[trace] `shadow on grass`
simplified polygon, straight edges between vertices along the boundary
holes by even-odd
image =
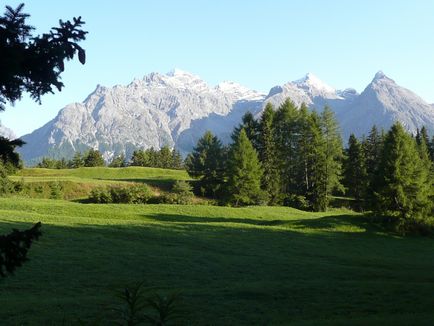
[[[17,271],[16,276],[5,279],[2,285],[5,306],[0,311],[0,319],[6,324],[43,324],[53,320],[53,301],[64,306],[68,316],[79,313],[79,317],[90,318],[98,311],[98,306],[112,299],[112,290],[129,283],[146,279],[150,284],[169,289],[182,287],[189,310],[190,324],[205,325],[211,319],[215,325],[287,324],[291,322],[319,318],[332,319],[359,316],[375,315],[379,309],[386,315],[407,312],[431,312],[434,286],[432,252],[427,239],[399,241],[392,237],[380,237],[374,234],[349,238],[341,233],[302,232],[298,230],[272,229],[265,226],[288,224],[300,228],[332,228],[338,224],[366,225],[363,217],[344,215],[294,220],[268,220],[221,217],[201,217],[184,214],[158,214],[143,215],[148,221],[139,218],[136,224],[97,225],[93,224],[77,224],[70,226],[43,224],[41,238],[29,252],[30,261]],[[0,234],[8,233],[11,228],[25,229],[34,224],[12,220],[0,221]],[[264,226],[251,229],[243,228],[241,224]],[[227,227],[223,223],[239,223]]]
[[[328,229],[333,230],[340,227],[355,227],[366,230],[363,232],[377,232],[381,230],[379,226],[372,223],[370,221],[366,216],[361,215],[361,216],[346,214],[339,215],[297,219],[275,219],[271,220],[263,219],[239,218],[223,217],[211,217],[195,216],[179,214],[158,214],[145,215],[147,218],[151,218],[157,221],[162,222],[187,223],[197,223],[202,224],[211,223],[216,224],[223,223],[246,224],[256,226],[286,226],[292,229],[311,229],[324,230]]]

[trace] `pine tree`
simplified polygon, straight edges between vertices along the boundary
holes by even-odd
[[[241,129],[237,138],[230,148],[228,160],[227,179],[227,186],[229,198],[229,201],[236,206],[254,204],[259,203],[263,196],[263,193],[260,187],[261,184],[262,170],[257,153],[249,139],[244,129]]]
[[[307,187],[306,196],[311,206],[314,211],[325,211],[327,208],[329,199],[327,193],[327,169],[326,143],[321,126],[321,117],[314,111],[308,116],[308,140],[306,144],[309,147],[306,149],[307,157],[307,171],[306,175],[308,180],[306,182]]]
[[[288,99],[278,108],[275,114],[273,123],[274,127],[274,138],[275,140],[278,166],[280,170],[281,190],[283,194],[287,194],[296,193],[298,186],[296,180],[296,175],[297,155],[296,151],[298,140],[298,112],[295,104]]]
[[[296,184],[298,185],[297,192],[300,195],[306,196],[309,190],[310,185],[309,174],[309,157],[312,150],[311,145],[312,129],[312,125],[310,119],[310,114],[306,105],[303,103],[300,107],[297,120],[298,124],[298,141],[295,148],[296,162],[296,172],[295,176],[296,180]]]
[[[268,194],[269,205],[278,204],[280,200],[280,181],[275,140],[274,141],[273,120],[275,113],[273,106],[268,102],[259,122],[258,153],[261,164],[263,168],[263,174],[261,182],[262,188]]]
[[[105,164],[104,160],[99,150],[91,149],[84,155],[83,161],[84,159],[84,166],[87,167],[95,167],[104,166]]]
[[[165,145],[159,150],[158,155],[158,167],[165,168],[171,168],[172,166],[172,153],[169,147],[170,146]]]
[[[82,155],[80,152],[76,152],[73,157],[71,161],[69,163],[69,167],[72,168],[79,168],[84,166],[84,160]]]
[[[200,179],[199,184],[202,195],[211,196],[214,198],[221,194],[222,187],[224,183],[224,174],[225,162],[224,151],[220,140],[209,131],[207,131],[198,141],[196,146],[186,160],[186,167],[189,174],[192,177]]]
[[[333,191],[338,191],[343,192],[343,187],[341,183],[342,164],[343,154],[343,149],[342,140],[340,134],[339,126],[335,118],[333,111],[327,106],[326,106],[321,114],[321,125],[325,143],[326,166],[325,171],[326,185],[325,183],[327,200],[328,201]]]
[[[429,149],[431,161],[434,163],[434,135],[431,139],[431,141],[429,145]]]
[[[183,165],[183,162],[182,157],[179,151],[178,151],[174,148],[171,153],[171,168],[176,169],[182,169]]]
[[[119,168],[121,167],[125,167],[126,165],[125,156],[123,153],[119,155],[113,158],[113,159],[109,165],[109,167]]]
[[[416,142],[404,129],[401,124],[395,123],[387,134],[385,141],[381,160],[375,186],[375,207],[377,212],[381,214],[388,215],[397,216],[404,219],[410,219],[420,217],[424,217],[429,214],[432,206],[432,200],[431,198],[433,185],[430,176],[429,166],[420,157]]]
[[[365,208],[369,209],[373,208],[374,199],[374,189],[373,189],[375,181],[377,178],[379,166],[381,159],[383,149],[384,141],[384,132],[380,134],[375,124],[371,129],[369,135],[362,144],[365,156],[366,163],[367,179],[367,190],[365,200]]]
[[[346,157],[344,161],[344,183],[347,189],[346,193],[354,198],[356,202],[356,209],[362,209],[362,200],[366,197],[366,193],[368,185],[367,179],[366,162],[364,152],[361,144],[353,133],[349,136],[348,147],[346,151]]]
[[[257,151],[259,145],[258,141],[259,135],[259,124],[254,118],[253,114],[249,111],[244,114],[242,118],[242,122],[239,126],[235,128],[231,136],[232,140],[235,141],[238,137],[241,130],[242,129],[246,130],[245,131],[247,136],[254,147]]]

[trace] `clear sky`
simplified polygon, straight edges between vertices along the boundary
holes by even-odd
[[[434,103],[434,1],[430,0],[347,0],[309,0],[301,1],[279,0],[184,0],[75,0],[71,1],[51,0],[25,0],[25,11],[31,15],[29,22],[42,34],[57,25],[58,19],[68,19],[81,15],[86,22],[85,29],[89,31],[87,40],[82,44],[87,53],[87,63],[83,67],[76,60],[67,64],[63,79],[66,86],[62,92],[43,96],[41,106],[25,98],[0,114],[0,120],[19,136],[32,131],[52,119],[62,107],[72,102],[81,102],[99,84],[107,86],[126,84],[151,72],[165,73],[175,67],[197,74],[211,85],[227,80],[233,80],[253,89],[266,92],[273,86],[303,77],[307,72],[311,72],[330,85],[338,89],[352,87],[361,93],[378,70],[382,70],[399,84],[413,90],[428,102]],[[0,2],[14,7],[22,1],[8,0]]]

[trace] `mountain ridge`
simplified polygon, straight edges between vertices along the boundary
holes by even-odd
[[[377,72],[371,82],[360,94],[352,88],[337,90],[327,84],[311,73],[300,79],[272,87],[267,95],[231,81],[224,81],[212,87],[198,76],[179,69],[175,69],[166,74],[151,73],[126,85],[118,85],[111,87],[99,85],[80,103],[72,103],[63,108],[54,119],[22,138],[28,144],[19,150],[26,163],[37,162],[42,156],[63,157],[71,157],[75,151],[83,151],[90,147],[98,149],[104,154],[104,158],[108,161],[115,155],[124,153],[128,156],[137,148],[160,147],[164,145],[175,147],[184,153],[189,152],[205,130],[210,130],[221,138],[226,143],[230,141],[230,134],[234,126],[238,124],[243,114],[249,110],[258,118],[266,104],[270,103],[277,107],[288,97],[298,106],[305,102],[309,107],[321,110],[326,104],[333,109],[341,126],[344,140],[353,132],[358,136],[367,133],[374,123],[381,128],[388,128],[395,120],[399,120],[411,132],[423,125],[434,126],[434,107],[409,90],[398,85],[381,71]]]

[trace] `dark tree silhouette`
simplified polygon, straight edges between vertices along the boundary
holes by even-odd
[[[9,274],[13,274],[16,268],[21,266],[24,262],[28,260],[27,253],[33,241],[38,239],[41,235],[41,223],[39,222],[29,229],[22,231],[15,229],[9,235],[0,235],[0,277],[5,277]]]
[[[23,13],[24,4],[20,4],[16,9],[6,5],[5,15],[0,17],[0,110],[4,110],[4,104],[8,101],[13,103],[21,98],[23,92],[29,92],[32,99],[40,103],[42,94],[54,93],[53,86],[60,92],[63,86],[60,75],[64,70],[64,61],[73,59],[77,53],[80,63],[85,64],[85,51],[76,43],[85,39],[86,32],[81,29],[84,23],[80,17],[64,22],[59,19],[59,27],[54,27],[47,33],[37,36],[32,36],[33,27],[25,24],[29,14]]]
[[[72,22],[59,20],[59,27],[54,27],[47,33],[37,36],[31,35],[34,28],[26,23],[29,14],[23,13],[24,4],[21,4],[15,9],[7,5],[4,15],[0,17],[0,110],[4,110],[7,102],[13,103],[21,98],[23,92],[28,92],[34,101],[41,103],[41,96],[47,93],[54,93],[53,86],[60,92],[63,86],[60,75],[64,70],[64,61],[73,59],[77,53],[80,63],[85,64],[85,51],[76,43],[84,40],[87,32],[80,29],[84,23],[80,17],[73,18]],[[36,239],[41,235],[40,231],[41,223],[37,223],[31,229],[23,231],[14,230],[10,235],[0,236],[0,276],[5,276],[12,273],[27,260],[27,252],[31,245],[32,241]],[[20,140],[11,140],[0,138],[0,158],[7,163],[18,164],[19,156],[14,151],[15,147],[25,144]]]

